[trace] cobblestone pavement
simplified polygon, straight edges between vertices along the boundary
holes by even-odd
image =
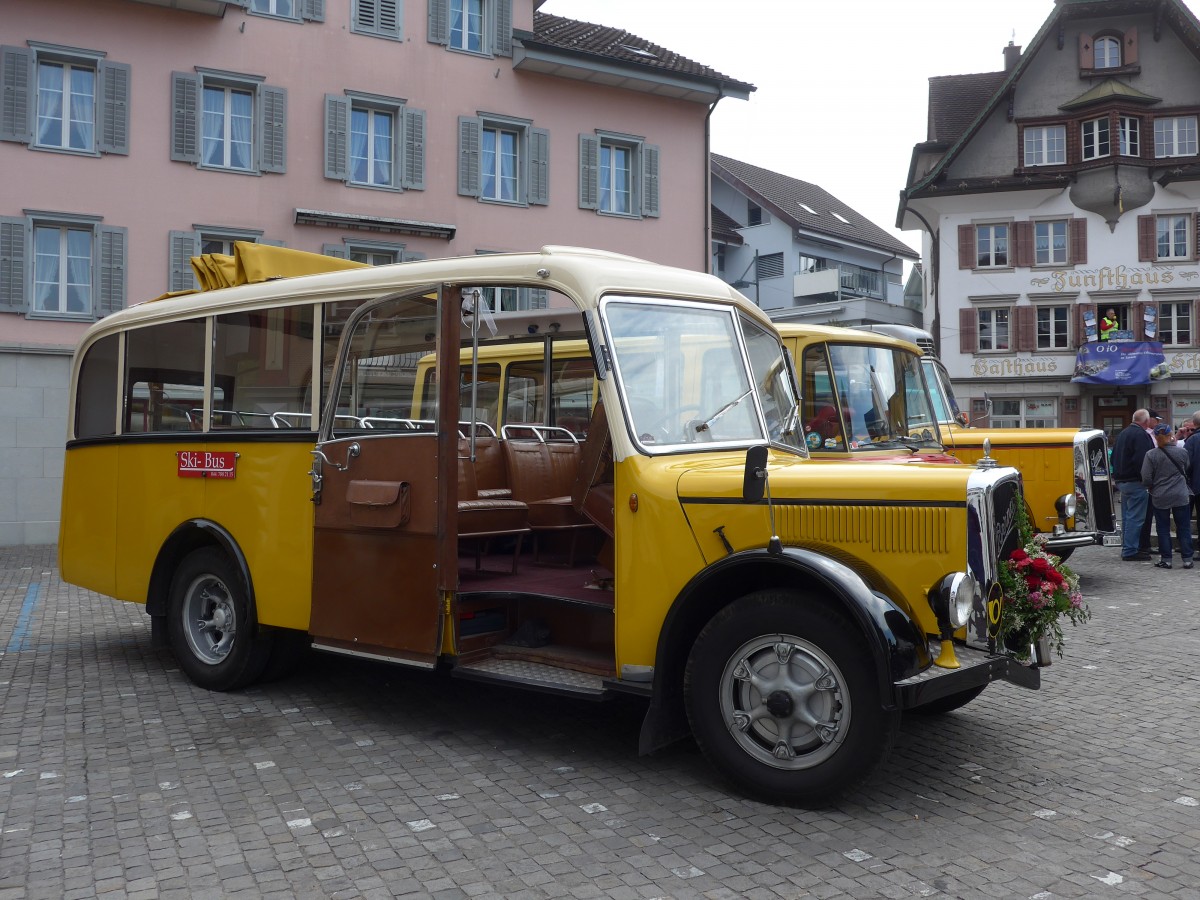
[[[1073,558],[1095,617],[1070,633],[1066,656],[1046,671],[1040,693],[997,684],[956,714],[906,718],[891,760],[867,788],[834,810],[811,812],[753,803],[723,786],[690,742],[648,759],[636,755],[640,709],[633,701],[596,705],[491,688],[319,654],[298,675],[242,693],[214,694],[191,686],[167,652],[153,648],[143,610],[63,584],[55,573],[53,547],[0,549],[0,897],[338,897],[503,898],[1168,897],[1200,897],[1200,663],[1200,572],[1120,562],[1117,548],[1087,548]]]

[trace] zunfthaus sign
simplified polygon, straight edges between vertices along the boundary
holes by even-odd
[[[1193,270],[1182,271],[1163,267],[1134,267],[1120,265],[1113,267],[1106,266],[1096,269],[1080,269],[1049,272],[1045,277],[1031,278],[1030,285],[1036,287],[1046,287],[1055,292],[1086,290],[1098,291],[1163,286],[1173,284],[1178,278],[1188,282],[1200,277],[1200,272]]]

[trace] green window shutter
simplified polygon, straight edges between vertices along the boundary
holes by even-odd
[[[480,153],[482,121],[475,117],[459,117],[459,146],[458,195],[479,197],[481,187],[480,164]]]
[[[532,128],[530,132],[530,163],[528,203],[532,205],[549,205],[549,133],[544,129]]]
[[[26,249],[29,245],[29,224],[25,218],[16,218],[0,217],[0,312],[25,313],[28,309],[26,282]]]
[[[426,259],[426,254],[422,252],[404,250],[402,253],[402,257],[401,261],[406,262]]]
[[[428,41],[445,46],[449,44],[449,0],[428,0]]]
[[[33,139],[31,91],[35,93],[33,77],[33,53],[24,47],[0,46],[0,140],[30,144]]]
[[[98,131],[98,148],[100,152],[121,155],[129,155],[129,105],[131,70],[128,64],[103,61],[99,66],[98,104],[100,119]]]
[[[347,181],[349,177],[348,158],[348,137],[350,108],[351,104],[348,98],[335,95],[325,95],[325,178]]]
[[[403,187],[412,190],[425,190],[425,150],[426,114],[424,110],[405,107],[402,112],[403,126]]]
[[[325,0],[303,0],[302,5],[302,19],[310,21],[321,22],[325,22]]]
[[[642,173],[641,196],[641,215],[648,217],[658,217],[660,213],[660,206],[659,175],[660,167],[659,162],[660,150],[658,146],[650,145],[643,145],[641,152]]]
[[[529,289],[529,309],[544,309],[548,308],[549,292],[545,289]]]
[[[322,254],[329,257],[344,259],[348,259],[349,257],[345,246],[341,244],[323,244],[322,249]]]
[[[191,258],[200,254],[200,233],[195,231],[170,231],[169,236],[169,269],[168,291],[192,290],[198,287],[191,264]]]
[[[579,208],[595,210],[599,208],[599,164],[600,142],[595,135],[579,134]]]
[[[493,0],[493,53],[498,56],[512,57],[512,0]]]
[[[99,246],[95,315],[100,318],[126,307],[127,279],[128,232],[126,228],[100,225],[97,230],[97,237]]]
[[[287,131],[286,127],[287,93],[285,88],[267,85],[262,85],[259,90],[260,106],[259,124],[260,130],[260,171],[270,173],[286,173]]]
[[[199,110],[200,106],[200,80],[197,76],[173,71],[171,88],[172,120],[170,160],[199,164],[200,160]]]

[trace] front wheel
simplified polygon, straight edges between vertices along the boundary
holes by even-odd
[[[272,635],[258,626],[255,609],[239,573],[226,555],[209,547],[189,554],[180,565],[173,578],[168,605],[167,627],[170,646],[181,668],[196,685],[215,691],[237,690],[258,680],[271,656]]]
[[[764,800],[814,807],[824,805],[866,780],[890,749],[899,721],[899,713],[883,709],[873,660],[856,627],[845,616],[811,597],[791,591],[765,590],[746,595],[722,610],[703,628],[690,653],[685,674],[685,698],[693,734],[705,755],[726,778]]]

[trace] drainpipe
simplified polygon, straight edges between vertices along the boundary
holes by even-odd
[[[705,117],[704,138],[705,159],[704,174],[704,232],[703,236],[704,246],[704,254],[702,258],[705,260],[704,271],[708,274],[713,274],[712,268],[711,211],[711,118],[716,106],[724,96],[723,85],[718,85],[718,97],[709,106]]]
[[[931,271],[926,274],[929,279],[930,290],[933,301],[934,312],[930,330],[934,341],[935,354],[941,359],[941,326],[939,281],[940,259],[940,243],[938,233],[929,223],[923,215],[908,205],[906,193],[901,190],[901,215],[907,212],[917,217],[931,237],[930,266]]]

